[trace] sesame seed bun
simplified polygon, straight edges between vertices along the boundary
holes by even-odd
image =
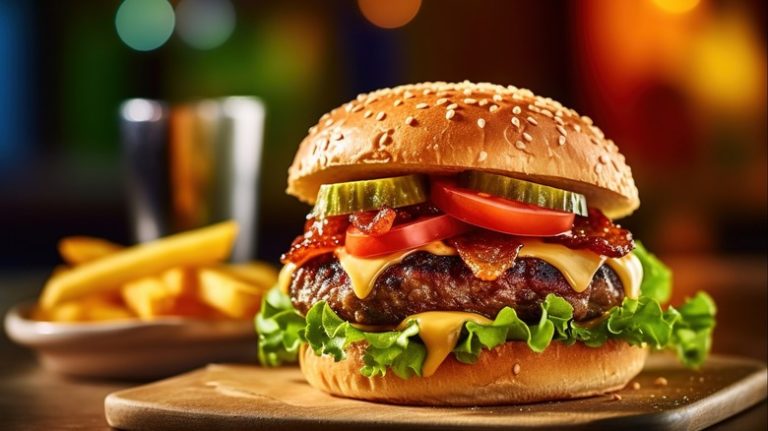
[[[585,117],[553,100],[536,96],[528,90],[496,85],[465,83],[425,83],[380,90],[366,94],[324,115],[303,141],[288,172],[288,192],[305,202],[313,203],[321,184],[398,175],[409,173],[449,174],[466,170],[476,170],[502,174],[579,192],[585,195],[590,206],[600,209],[612,219],[630,215],[639,205],[638,192],[629,167],[616,145]]]
[[[482,351],[476,364],[462,364],[450,355],[431,377],[402,379],[390,372],[382,377],[366,378],[358,372],[363,365],[364,346],[360,344],[349,346],[346,359],[336,362],[329,356],[317,356],[304,345],[300,354],[301,369],[309,383],[316,388],[337,396],[396,404],[442,406],[462,406],[516,404],[589,397],[621,389],[643,369],[648,350],[640,347],[633,347],[622,341],[610,341],[598,348],[588,347],[580,343],[568,346],[556,341],[541,353],[535,353],[524,342],[508,342],[490,351]]]

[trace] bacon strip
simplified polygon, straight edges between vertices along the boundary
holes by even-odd
[[[345,240],[345,233],[349,222],[347,216],[328,217],[323,219],[317,219],[313,216],[309,216],[305,225],[305,231],[303,235],[296,237],[288,251],[281,256],[281,262],[284,263],[292,262],[299,266],[306,261],[318,255],[331,252],[337,247],[342,246]]]
[[[577,216],[571,231],[555,237],[544,238],[545,242],[558,243],[572,249],[588,249],[598,254],[615,258],[625,256],[635,248],[631,232],[615,224],[600,211],[589,207],[588,217]]]
[[[472,271],[476,278],[486,281],[492,281],[498,278],[513,265],[522,246],[522,242],[517,237],[480,229],[446,240],[447,244],[455,248],[464,262]]]

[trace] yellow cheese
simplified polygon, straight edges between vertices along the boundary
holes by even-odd
[[[443,256],[456,254],[455,249],[446,245],[441,241],[435,241],[417,248],[400,251],[390,254],[378,257],[366,258],[357,257],[350,254],[342,247],[336,249],[335,254],[339,261],[341,266],[345,271],[349,277],[353,291],[358,298],[363,299],[368,296],[373,288],[376,278],[387,268],[392,265],[399,263],[408,255],[418,251],[426,251],[432,254]]]
[[[622,283],[626,297],[633,298],[637,298],[640,293],[640,287],[643,277],[643,269],[641,263],[634,253],[630,253],[620,258],[609,258],[606,262],[617,274]]]
[[[546,243],[538,240],[523,240],[523,246],[519,253],[519,257],[527,257],[538,258],[548,263],[556,268],[561,272],[573,289],[577,292],[582,292],[587,289],[593,278],[596,272],[604,262],[606,258],[588,250],[580,250],[570,249],[562,245]]]
[[[289,294],[289,290],[292,280],[293,274],[297,267],[293,262],[287,262],[280,271],[278,275],[277,285],[280,290],[285,294]]]
[[[454,348],[465,322],[470,321],[481,324],[490,324],[492,321],[478,314],[465,312],[446,312],[434,311],[415,314],[405,319],[397,329],[403,329],[409,321],[416,320],[419,326],[419,336],[425,345],[427,353],[422,370],[422,376],[427,377],[432,375]]]

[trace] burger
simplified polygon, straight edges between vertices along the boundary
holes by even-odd
[[[277,286],[267,294],[256,320],[261,363],[272,366],[297,361],[309,385],[337,396],[389,403],[417,405],[484,405],[525,403],[592,396],[620,389],[641,371],[650,349],[673,349],[685,366],[699,366],[709,351],[716,307],[706,293],[698,293],[678,307],[661,307],[670,297],[671,274],[667,268],[614,220],[632,213],[639,207],[638,191],[624,156],[591,120],[553,100],[513,86],[443,82],[408,85],[366,93],[322,116],[301,144],[288,173],[288,193],[314,206],[306,219],[305,228],[282,257],[284,266]]]

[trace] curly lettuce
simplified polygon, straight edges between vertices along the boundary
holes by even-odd
[[[621,305],[614,307],[600,319],[582,323],[573,321],[573,308],[566,300],[553,294],[548,295],[541,305],[541,316],[538,322],[529,325],[518,317],[514,309],[507,307],[502,309],[490,324],[481,324],[469,321],[465,323],[453,353],[456,359],[465,363],[474,363],[482,351],[492,349],[508,341],[524,341],[534,352],[543,352],[553,340],[569,344],[581,342],[590,347],[599,347],[609,340],[622,340],[632,345],[647,345],[655,349],[670,349],[675,351],[680,361],[687,366],[696,367],[705,360],[711,346],[711,336],[715,323],[716,306],[708,294],[701,292],[687,300],[678,308],[669,307],[664,311],[659,303],[668,299],[671,277],[668,269],[640,245],[636,252],[647,275],[641,287],[641,296],[635,299],[625,298]],[[385,375],[390,370],[403,379],[421,375],[427,350],[419,337],[419,326],[415,320],[406,321],[402,329],[383,332],[366,331],[355,327],[338,316],[324,300],[314,304],[304,317],[294,310],[288,297],[277,289],[273,289],[264,299],[262,308],[256,319],[256,325],[259,336],[259,357],[262,364],[272,366],[295,361],[300,345],[306,342],[316,355],[329,355],[337,361],[345,359],[347,347],[355,343],[365,343],[364,365],[359,372],[368,377]]]

